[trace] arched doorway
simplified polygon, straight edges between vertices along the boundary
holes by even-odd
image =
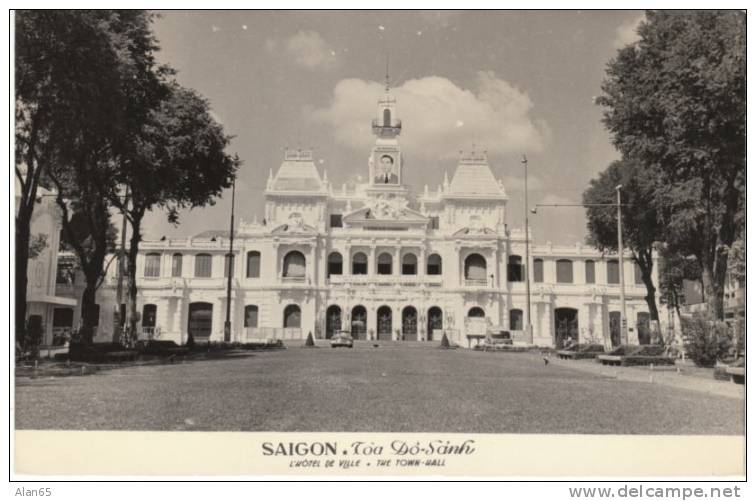
[[[331,305],[326,312],[326,339],[330,339],[334,333],[341,330],[342,316],[340,307],[336,305]]]
[[[367,312],[364,306],[359,305],[352,308],[351,321],[351,334],[354,339],[366,339],[367,325]]]
[[[213,304],[204,302],[196,302],[189,305],[188,333],[193,337],[194,341],[208,341],[212,331],[212,314]]]
[[[157,305],[153,304],[144,304],[142,312],[142,335],[149,337],[151,337],[154,335],[156,326]]]
[[[391,340],[392,338],[391,334],[392,322],[392,311],[390,307],[386,306],[381,306],[377,311],[377,322],[376,329],[377,339],[382,340]]]
[[[402,312],[402,334],[403,340],[413,341],[417,340],[418,321],[417,310],[411,306],[406,306]]]
[[[301,311],[299,306],[295,304],[290,304],[284,309],[283,320],[283,328],[301,328]]]
[[[568,336],[575,343],[579,342],[578,315],[578,311],[573,308],[556,308],[554,313],[555,325],[555,344],[558,349],[563,347]]]
[[[433,331],[443,329],[443,314],[442,310],[438,307],[432,307],[428,310],[427,321],[427,340],[432,342],[433,338]]]
[[[612,347],[615,347],[620,345],[622,341],[621,336],[621,313],[618,311],[609,312],[609,330]]]

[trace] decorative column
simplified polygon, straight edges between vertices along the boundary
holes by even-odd
[[[352,245],[346,245],[344,253],[342,275],[346,277],[347,276],[351,276],[351,268],[352,258],[351,253]]]
[[[368,258],[368,276],[373,277],[376,273],[376,265],[375,261],[376,257],[376,247],[374,244],[370,246]]]

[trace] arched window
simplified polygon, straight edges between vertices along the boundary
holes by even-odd
[[[509,326],[510,330],[514,331],[518,331],[523,330],[523,311],[520,309],[512,309],[509,313]]]
[[[284,310],[283,323],[283,328],[297,328],[301,327],[301,311],[299,306],[295,304],[287,305]]]
[[[306,262],[305,257],[300,251],[291,251],[284,256],[283,271],[283,276],[291,278],[304,278],[306,270]]]
[[[383,124],[386,128],[391,126],[391,113],[390,109],[387,108],[383,110]]]
[[[521,256],[517,255],[510,255],[508,258],[508,262],[507,273],[509,282],[520,282],[524,280],[523,265]]]
[[[172,277],[182,277],[182,265],[183,257],[181,253],[177,253],[172,256]]]
[[[383,253],[378,256],[377,261],[377,274],[382,275],[392,275],[392,265],[393,259],[391,255],[387,253]]]
[[[145,256],[145,260],[144,277],[160,277],[160,269],[161,253],[150,253]]]
[[[246,274],[247,278],[260,278],[260,267],[261,255],[259,251],[249,251],[247,254],[247,272]]]
[[[352,275],[367,275],[368,269],[368,260],[366,254],[358,252],[353,255],[352,260]]]
[[[343,271],[343,262],[341,254],[337,252],[332,252],[328,257],[327,277],[329,277],[332,275],[342,275]]]
[[[565,259],[558,259],[557,262],[557,283],[573,283],[573,264],[571,260]]]
[[[585,260],[585,282],[591,284],[595,283],[595,262],[592,260]]]
[[[409,253],[402,256],[402,275],[417,275],[417,257],[413,254]]]
[[[244,328],[256,328],[258,325],[258,317],[259,309],[257,305],[246,305],[244,312]]]
[[[442,259],[440,255],[436,254],[432,254],[428,256],[427,265],[427,275],[442,275]]]
[[[543,259],[539,258],[535,258],[533,262],[533,272],[534,282],[539,283],[544,281],[543,268]]]
[[[479,254],[475,253],[469,255],[465,260],[464,267],[465,279],[468,280],[483,281],[484,284],[487,280],[486,271],[487,273],[486,260]]]
[[[481,318],[485,317],[485,312],[482,308],[475,306],[477,307],[472,307],[468,312],[468,317],[471,318]]]
[[[212,256],[208,254],[197,254],[195,257],[195,277],[204,278],[208,278],[212,276]]]
[[[620,284],[619,272],[620,273],[618,260],[614,259],[607,261],[607,284]]]

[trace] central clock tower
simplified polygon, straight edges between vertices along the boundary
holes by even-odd
[[[397,188],[402,188],[402,173],[403,161],[398,140],[402,126],[401,122],[396,116],[396,99],[391,95],[387,71],[384,95],[378,100],[377,118],[372,120],[372,131],[376,138],[369,160],[369,175],[371,187],[381,188],[387,191],[393,191]]]

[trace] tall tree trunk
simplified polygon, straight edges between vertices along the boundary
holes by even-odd
[[[82,322],[80,332],[79,330],[81,344],[89,344],[93,343],[95,335],[95,329],[99,321],[99,312],[96,301],[96,288],[99,275],[91,272],[85,272],[86,285],[82,295],[81,304],[81,318]]]
[[[144,213],[132,212],[131,217],[132,231],[129,248],[127,252],[127,269],[128,273],[127,288],[127,297],[129,316],[129,323],[130,331],[136,336],[137,297],[137,292],[136,275],[137,271],[136,266],[137,258],[139,250],[139,244],[141,237],[140,233],[141,221]]]
[[[652,277],[644,272],[642,276],[643,281],[646,287],[647,293],[644,299],[646,300],[651,320],[659,321],[659,315],[658,308],[656,302],[656,288],[653,282]]]
[[[727,252],[719,250],[713,264],[709,261],[702,266],[702,279],[705,298],[709,314],[715,319],[720,320],[724,320],[724,292],[726,276],[727,258]]]
[[[653,282],[653,249],[639,251],[634,253],[637,266],[640,268],[642,280],[646,288],[647,293],[645,299],[648,307],[651,320],[659,322],[659,314],[656,302],[656,288]]]
[[[27,301],[28,271],[31,213],[25,210],[23,200],[16,219],[15,240],[15,324],[16,342],[23,345],[25,336]]]

